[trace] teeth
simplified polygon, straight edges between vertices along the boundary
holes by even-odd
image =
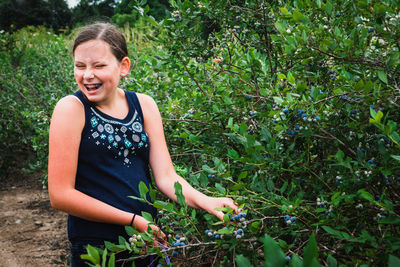
[[[101,84],[93,84],[91,85],[85,85],[86,88],[90,91],[90,90],[94,90],[98,89],[103,85]]]

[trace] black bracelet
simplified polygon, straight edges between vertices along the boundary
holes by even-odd
[[[130,226],[133,226],[133,224],[136,214],[134,214],[130,223]]]

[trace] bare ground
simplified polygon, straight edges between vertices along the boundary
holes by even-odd
[[[67,215],[59,211],[54,210],[50,205],[47,190],[43,189],[39,179],[38,175],[28,175],[17,172],[18,174],[10,175],[0,178],[0,267],[23,267],[27,266],[32,267],[39,266],[43,267],[48,266],[68,266],[69,246],[66,230],[66,223]]]

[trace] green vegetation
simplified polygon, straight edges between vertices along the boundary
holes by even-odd
[[[172,262],[183,264],[217,263],[223,266],[246,266],[250,264],[268,266],[398,266],[400,252],[400,164],[399,108],[400,6],[393,0],[327,1],[219,1],[171,1],[172,11],[165,19],[156,21],[146,14],[147,8],[138,6],[130,8],[144,13],[139,27],[123,29],[130,41],[130,55],[133,63],[131,75],[123,81],[123,88],[149,94],[157,101],[164,119],[167,140],[177,171],[198,189],[210,195],[234,197],[247,215],[239,219],[227,209],[226,226],[212,216],[185,206],[177,184],[178,204],[169,202],[151,188],[140,187],[142,198],[149,192],[160,212],[159,221],[165,232],[171,233],[169,249],[162,250],[145,242],[149,237],[127,228],[130,235],[136,234],[135,239],[120,240],[120,244],[106,244],[106,251],[89,247],[85,257],[95,265],[115,252],[128,249],[135,258],[144,253],[156,253],[164,259],[167,253]],[[45,169],[46,163],[48,122],[51,110],[59,97],[75,91],[71,59],[67,48],[69,36],[55,35],[44,28],[25,28],[12,34],[2,32],[0,47],[1,106],[0,135],[2,166],[6,165],[15,151],[32,146],[38,155],[35,167]]]

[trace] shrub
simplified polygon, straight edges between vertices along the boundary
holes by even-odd
[[[36,160],[30,163],[30,169],[46,170],[48,149],[48,129],[51,113],[56,102],[63,96],[73,91],[74,86],[73,79],[72,62],[67,45],[62,35],[56,35],[43,27],[27,27],[12,34],[1,32],[0,56],[1,60],[0,71],[1,90],[0,95],[1,104],[0,139],[1,147],[0,152],[2,156],[0,169],[5,170],[18,152],[22,151],[26,154],[33,149],[37,155]],[[46,175],[43,173],[43,184],[47,183]]]
[[[168,202],[156,201],[154,205],[162,211],[159,220],[165,231],[172,234],[169,242],[175,242],[174,235],[185,236],[187,243],[174,258],[177,263],[217,263],[224,265],[241,264],[268,265],[271,261],[282,267],[285,254],[291,266],[309,266],[323,262],[330,266],[367,264],[382,265],[399,260],[394,255],[399,255],[399,149],[398,120],[399,48],[397,38],[399,34],[399,7],[392,1],[275,1],[222,1],[171,1],[174,10],[169,17],[158,23],[148,17],[162,35],[153,38],[162,44],[163,50],[139,57],[127,88],[146,92],[155,97],[165,118],[166,134],[174,162],[190,183],[209,195],[233,197],[247,213],[244,239],[235,239],[239,225],[234,222],[225,229],[210,215]],[[136,245],[127,242],[125,248],[138,253]],[[210,240],[210,236],[224,233],[225,239]],[[144,251],[161,254],[161,248],[148,248]]]

